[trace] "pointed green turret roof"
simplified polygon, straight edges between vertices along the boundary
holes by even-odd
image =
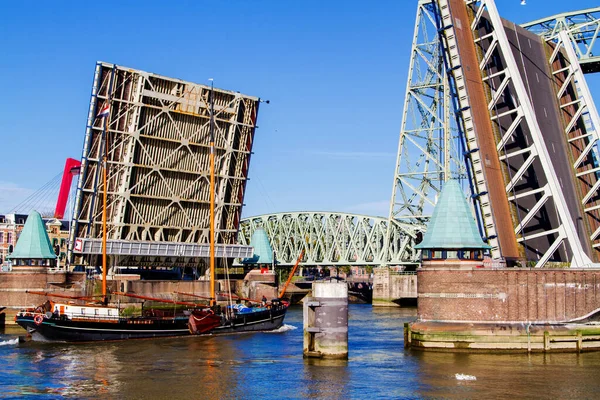
[[[273,251],[271,246],[267,235],[263,228],[257,228],[254,232],[251,238],[250,244],[254,249],[254,256],[251,258],[247,258],[242,261],[242,263],[249,264],[273,264]]]
[[[417,249],[489,249],[492,247],[483,242],[472,214],[471,209],[464,196],[464,194],[457,180],[450,180],[445,183],[437,203],[435,207],[422,242],[414,247]]]
[[[56,258],[49,238],[40,214],[36,211],[31,211],[17,241],[14,251],[8,258],[13,259],[54,259]]]

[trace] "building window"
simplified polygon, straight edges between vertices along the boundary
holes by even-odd
[[[483,251],[479,250],[464,250],[458,253],[461,259],[468,260],[482,260],[483,258]]]
[[[0,232],[0,243],[4,243],[4,232]]]
[[[7,233],[7,243],[12,244],[12,233],[8,232],[10,233]]]

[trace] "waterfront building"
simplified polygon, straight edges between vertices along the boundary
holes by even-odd
[[[10,264],[8,260],[8,256],[13,250],[17,240],[27,218],[28,215],[11,213],[9,214],[4,214],[0,215],[0,263],[2,271],[8,271],[10,268]]]
[[[65,220],[61,220],[54,218],[55,219],[44,220],[46,227],[46,231],[48,234],[54,252],[57,256],[57,267],[64,267],[66,263],[66,258],[68,246],[69,232],[69,222]]]
[[[55,254],[43,221],[40,214],[36,211],[32,211],[27,219],[12,253],[8,257],[12,264],[14,269],[25,270],[37,270],[55,266],[55,261],[57,257]]]

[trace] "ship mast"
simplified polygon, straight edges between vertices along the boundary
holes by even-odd
[[[108,304],[107,289],[107,212],[107,139],[108,121],[110,117],[110,107],[109,112],[104,118],[103,136],[104,144],[104,150],[102,155],[103,159],[102,167],[103,173],[103,208],[102,227],[103,231],[102,240],[102,300],[104,305]],[[110,101],[107,95],[107,102]]]
[[[103,231],[102,238],[102,301],[104,305],[108,305],[107,286],[107,194],[108,190],[107,183],[107,173],[108,165],[107,161],[108,147],[108,133],[111,110],[111,96],[115,73],[116,65],[112,69],[109,83],[107,87],[106,101],[99,115],[103,118],[103,123],[101,152],[102,160],[103,182],[102,231]]]
[[[215,278],[215,223],[214,219],[215,199],[215,174],[214,135],[214,83],[211,77],[210,106],[210,305],[212,306],[216,304]]]

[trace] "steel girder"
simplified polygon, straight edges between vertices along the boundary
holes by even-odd
[[[263,228],[266,232],[280,265],[293,265],[302,250],[306,250],[302,264],[307,266],[378,265],[415,263],[418,255],[412,248],[411,242],[420,229],[411,224],[394,224],[392,228],[392,236],[398,240],[403,250],[398,251],[399,258],[389,260],[384,252],[384,244],[388,231],[388,219],[363,215],[328,212],[291,212],[263,215],[242,219],[239,240],[240,244],[249,245],[252,234],[256,228]]]
[[[556,174],[546,142],[543,138],[533,105],[519,68],[526,68],[518,65],[502,21],[493,0],[467,1],[470,8],[471,21],[470,28],[475,39],[480,70],[488,100],[487,105],[497,138],[497,150],[507,175],[506,192],[513,211],[518,217],[514,222],[518,242],[525,246],[528,241],[544,238],[544,249],[533,249],[539,256],[536,266],[542,266],[562,251],[572,257],[572,266],[584,267],[591,264],[578,235],[573,218],[573,203],[570,209],[562,189],[562,183]],[[447,8],[447,0],[438,0],[441,9]],[[452,24],[445,21],[443,29],[452,28]],[[520,204],[527,201],[527,208]],[[514,33],[517,41],[519,33]],[[539,186],[529,186],[532,182]]]
[[[436,20],[436,8],[434,2],[421,0],[418,4],[406,89],[395,174],[393,183],[389,219],[395,221],[425,223],[431,215],[437,197],[445,180],[452,178],[465,178],[466,174],[458,130],[453,118],[451,103],[451,94],[443,59],[442,49],[439,42]]]
[[[571,155],[571,166],[576,176],[585,218],[581,218],[582,226],[578,226],[578,233],[586,236],[596,251],[600,249],[600,163],[598,146],[600,142],[599,131],[593,127],[600,127],[600,117],[595,105],[590,91],[584,76],[583,68],[580,64],[576,50],[569,34],[564,30],[559,32],[556,38],[549,38],[548,43],[553,50],[549,61],[557,89],[557,98],[565,125],[564,133]]]
[[[437,7],[433,0],[420,0],[418,4],[413,38],[395,171],[392,189],[385,254],[388,260],[402,260],[407,254],[404,241],[408,240],[410,249],[415,244],[414,239],[410,232],[423,231],[430,217],[444,182],[449,179],[465,179],[470,186],[471,195],[476,192],[471,184],[472,164],[465,158],[466,148],[461,132],[464,128],[456,117],[458,110],[448,79],[447,65],[439,38]],[[396,236],[396,232],[402,231],[407,225],[414,225],[412,231],[407,232],[400,241]],[[478,213],[478,223],[481,230],[481,222]]]
[[[209,124],[209,99],[212,87],[183,81],[106,63],[97,63],[90,104],[70,242],[75,243],[76,239],[97,239],[102,237],[102,192],[108,190],[107,214],[108,240],[185,243],[203,246],[209,242]],[[216,207],[215,211],[216,243],[233,245],[236,241],[252,147],[259,102],[258,98],[214,88],[216,160]],[[109,125],[106,131],[108,170],[107,189],[103,185],[101,163],[104,143],[102,118],[97,118],[98,110],[107,103],[110,107]],[[160,265],[160,260],[152,259],[153,265]]]
[[[524,24],[521,26],[547,39],[553,40],[558,38],[560,32],[565,32],[569,38],[571,42],[580,64],[582,72],[586,73],[591,72],[600,72],[600,51],[597,50],[600,45],[595,45],[599,42],[600,32],[600,7],[559,14]]]

